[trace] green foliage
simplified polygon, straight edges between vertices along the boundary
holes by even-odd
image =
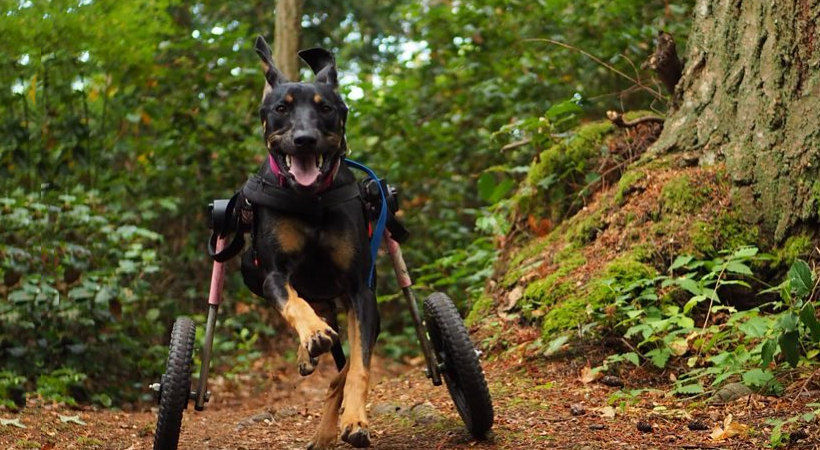
[[[96,391],[118,399],[133,398],[137,393],[125,387],[113,388],[124,376],[156,374],[162,356],[151,347],[158,343],[165,329],[157,320],[162,310],[172,311],[169,299],[161,299],[151,289],[159,269],[156,246],[163,239],[156,233],[133,225],[139,218],[140,210],[126,211],[104,203],[97,192],[75,188],[71,193],[41,197],[15,192],[1,199],[0,219],[4,229],[4,240],[0,247],[0,264],[7,301],[0,302],[0,347],[4,367],[26,377],[44,395],[68,396],[62,388],[44,387],[40,383],[54,384],[54,378],[43,378],[40,374],[85,374]],[[143,336],[141,341],[131,336]],[[39,237],[32,242],[31,235]]]
[[[756,248],[746,247],[709,260],[697,259],[692,256],[680,256],[669,266],[669,274],[635,279],[628,283],[612,280],[606,284],[615,295],[615,303],[598,317],[603,323],[612,326],[626,338],[633,341],[640,354],[632,353],[609,356],[604,368],[627,360],[636,364],[636,355],[659,368],[665,368],[672,362],[686,357],[687,370],[677,378],[675,393],[687,395],[703,393],[707,387],[715,388],[730,379],[739,378],[747,386],[757,390],[778,392],[782,387],[776,377],[776,355],[781,355],[784,362],[795,368],[803,361],[811,362],[820,351],[820,324],[816,318],[814,291],[816,276],[805,262],[797,260],[782,285],[760,292],[764,294],[778,292],[782,300],[743,311],[727,305],[721,295],[729,287],[752,288],[746,281],[753,276],[752,263],[770,258],[759,254]],[[723,322],[709,321],[716,314],[725,314],[729,317]],[[761,314],[762,309],[774,309],[775,314]],[[703,325],[695,325],[698,319]]]

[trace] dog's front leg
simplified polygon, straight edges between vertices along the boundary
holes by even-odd
[[[375,296],[369,288],[365,288],[353,297],[351,307],[348,313],[348,331],[350,352],[349,365],[344,387],[341,421],[342,433],[341,439],[355,447],[370,447],[370,436],[368,428],[368,421],[365,409],[369,386],[370,359],[379,329],[379,319]]]
[[[338,338],[338,333],[327,323],[321,319],[307,302],[298,295],[282,273],[278,272],[272,272],[265,278],[263,289],[266,299],[272,302],[286,321],[296,332],[300,341],[300,347],[298,352],[300,371],[305,376],[312,371],[316,358],[323,353],[328,352],[333,344]],[[309,372],[305,372],[309,367]]]

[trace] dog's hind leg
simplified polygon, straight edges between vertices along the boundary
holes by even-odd
[[[266,277],[263,287],[266,299],[272,301],[283,317],[296,332],[300,340],[299,356],[305,355],[309,361],[330,350],[333,344],[338,338],[338,333],[327,323],[321,319],[307,301],[299,297],[297,293],[284,278],[280,273],[273,272]]]
[[[338,426],[339,412],[342,402],[344,388],[349,366],[347,363],[332,381],[326,395],[321,419],[320,423],[307,448],[310,450],[318,450],[328,448],[335,444],[338,432]]]
[[[342,404],[341,424],[342,430],[341,439],[355,447],[370,447],[370,436],[365,408],[369,386],[370,359],[379,328],[379,319],[374,295],[371,290],[367,289],[354,299],[352,307],[348,312],[348,331],[350,354]]]

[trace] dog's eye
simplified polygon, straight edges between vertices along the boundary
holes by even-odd
[[[279,105],[277,105],[274,109],[276,112],[281,114],[286,112],[287,111],[287,107],[285,105],[281,104]]]
[[[330,105],[325,103],[320,106],[320,110],[324,113],[329,113],[333,111],[333,109]]]

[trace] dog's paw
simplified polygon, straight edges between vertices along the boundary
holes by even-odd
[[[370,446],[370,435],[366,424],[359,422],[353,424],[349,424],[345,426],[341,436],[342,440],[357,448],[365,448]]]
[[[308,356],[311,358],[315,358],[324,353],[329,352],[332,346],[338,339],[338,333],[325,324],[322,328],[316,329],[310,334],[306,342],[302,342],[306,348]]]
[[[309,355],[306,347],[301,345],[300,345],[297,352],[297,362],[298,368],[300,375],[305,376],[309,375],[313,373],[318,363],[318,359]]]

